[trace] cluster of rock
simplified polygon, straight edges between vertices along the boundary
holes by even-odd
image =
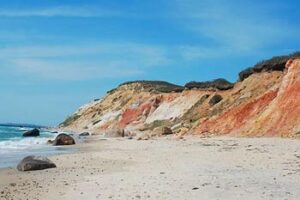
[[[35,156],[31,155],[26,157],[17,165],[17,169],[20,171],[29,171],[42,170],[50,168],[56,168],[56,166],[52,161],[45,157],[41,156]],[[59,134],[58,134],[54,140],[48,140],[48,144],[51,144],[55,146],[72,145],[76,144],[75,143],[75,139],[71,136],[67,134],[63,133]],[[23,137],[36,137],[40,136],[40,132],[39,130],[35,128],[35,129],[28,131],[27,131],[23,133]],[[90,134],[88,133],[82,133],[78,136],[87,136]]]
[[[75,142],[74,138],[67,134],[63,133],[62,133],[57,136],[56,136],[55,140],[49,140],[48,142],[49,144],[53,144],[54,146],[67,145],[74,145],[75,143]],[[23,133],[23,137],[36,137],[40,136],[40,132],[39,129],[35,128],[35,129],[30,130]],[[81,133],[80,136],[87,136],[90,134],[88,133]]]

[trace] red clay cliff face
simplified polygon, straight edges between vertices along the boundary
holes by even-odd
[[[124,128],[128,125],[133,124],[131,123],[136,123],[145,118],[151,113],[159,106],[162,101],[162,96],[157,96],[157,97],[145,100],[144,104],[142,100],[141,105],[137,104],[126,109],[123,113],[120,120],[119,125],[120,128]]]
[[[199,128],[195,129],[197,133],[211,133],[219,135],[227,134],[235,132],[241,133],[243,127],[248,123],[250,119],[255,119],[259,115],[261,111],[265,109],[269,104],[277,95],[277,91],[271,91],[258,98],[253,101],[244,103],[241,105],[223,113],[219,116],[215,118],[206,120],[200,124]]]
[[[197,134],[210,133],[221,135],[224,134],[228,134],[244,136],[296,136],[300,131],[300,106],[299,102],[300,98],[300,60],[298,59],[289,61],[286,65],[287,70],[284,75],[280,83],[256,98],[232,108],[225,112],[213,118],[207,120],[199,124],[199,125],[195,130]]]
[[[262,134],[273,136],[273,135],[292,136],[300,132],[300,107],[299,103],[300,97],[300,60],[294,60],[288,62],[286,66],[288,71],[287,72],[283,79],[277,96],[274,100],[269,106],[268,110],[265,111],[258,120],[264,122],[268,122],[266,126],[260,125]]]

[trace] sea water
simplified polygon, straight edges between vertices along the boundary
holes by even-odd
[[[48,139],[53,139],[58,135],[42,129],[40,131],[40,136],[36,137],[24,137],[22,136],[25,131],[32,130],[33,128],[26,127],[4,126],[0,126],[0,168],[9,167],[14,167],[25,157],[31,155],[35,155],[46,156],[58,154],[67,153],[75,150],[70,148],[64,147],[58,147],[47,144]]]

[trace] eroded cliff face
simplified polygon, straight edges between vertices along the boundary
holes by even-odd
[[[89,103],[81,108],[64,122],[59,126],[63,129],[81,131],[88,131],[94,133],[105,133],[111,130],[122,130],[122,134],[146,134],[154,135],[158,127],[167,127],[171,128],[175,134],[182,135],[187,134],[210,135],[222,135],[227,134],[237,136],[273,136],[296,137],[300,132],[300,59],[294,59],[286,62],[286,68],[282,70],[262,70],[258,73],[253,73],[241,81],[235,83],[233,87],[224,87],[214,86],[211,82],[199,83],[193,82],[200,87],[192,88],[185,88],[163,82],[140,81],[123,84],[108,93],[103,99]]]
[[[299,114],[300,110],[300,105],[299,101],[300,95],[300,59],[290,60],[286,65],[286,69],[277,81],[269,88],[255,96],[237,106],[230,108],[226,111],[212,118],[206,120],[199,124],[195,131],[198,134],[210,133],[219,134],[229,134],[241,136],[281,136],[290,137],[297,136],[300,132],[300,118]],[[258,79],[257,87],[261,87],[260,83],[264,80],[260,81]]]

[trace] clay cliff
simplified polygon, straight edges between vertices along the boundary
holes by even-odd
[[[96,134],[119,135],[123,136],[130,135],[146,139],[153,136],[173,133],[181,136],[186,134],[211,135],[252,136],[269,136],[296,137],[300,136],[300,53],[296,53],[286,56],[281,56],[260,62],[254,66],[243,71],[239,75],[239,80],[235,83],[231,83],[224,79],[220,79],[204,82],[189,82],[184,87],[161,81],[135,81],[125,83],[110,91],[101,99],[86,104],[60,124],[60,129],[90,132]]]

